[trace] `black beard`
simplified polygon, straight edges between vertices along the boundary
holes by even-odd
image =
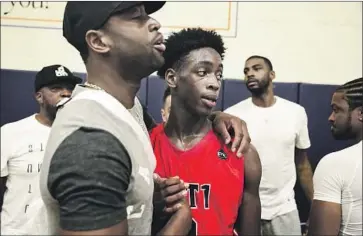
[[[263,87],[255,88],[251,89],[247,87],[250,92],[256,97],[260,97],[262,95],[266,93],[267,89],[267,87]]]
[[[46,104],[45,107],[46,115],[48,119],[52,122],[55,120],[56,115],[57,111],[57,107],[49,104]]]
[[[267,81],[264,81],[258,82],[258,88],[249,88],[247,85],[247,89],[254,95],[252,96],[259,97],[267,92],[269,86],[271,82],[271,80],[267,79]]]
[[[333,135],[334,139],[339,140],[350,140],[355,139],[355,135],[351,133],[334,133],[333,131]]]
[[[355,135],[353,131],[353,128],[351,124],[351,114],[349,114],[347,121],[345,124],[345,128],[340,130],[334,127],[333,126],[332,133],[333,137],[337,140],[346,140],[355,139]]]

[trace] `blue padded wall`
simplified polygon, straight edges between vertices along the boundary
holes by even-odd
[[[147,86],[148,80],[149,79],[145,78],[141,81],[141,85],[139,90],[137,94],[137,96],[139,99],[142,105],[146,107],[147,105]]]
[[[147,80],[147,110],[149,114],[153,117],[156,122],[162,122],[161,111],[161,110],[163,103],[162,98],[165,90],[167,86],[165,80],[157,76],[149,76]]]
[[[216,106],[215,106],[214,110],[221,111],[219,110],[223,110],[223,100],[224,84],[224,79],[221,84],[219,96],[217,100]]]
[[[21,119],[31,115],[38,111],[38,105],[34,97],[34,72],[22,71],[5,70],[1,70],[0,93],[0,99],[1,110],[0,114],[1,120],[1,125]]]

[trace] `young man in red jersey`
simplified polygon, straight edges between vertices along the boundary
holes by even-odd
[[[221,36],[212,31],[207,31],[199,29],[186,29],[171,35],[166,41],[166,51],[164,52],[165,64],[158,72],[159,76],[164,76],[171,90],[171,109],[169,118],[166,124],[162,124],[152,130],[150,135],[157,162],[156,173],[162,178],[178,176],[189,184],[187,196],[192,211],[193,223],[191,234],[196,235],[232,235],[235,229],[239,235],[260,235],[260,225],[261,209],[259,195],[259,184],[261,176],[261,166],[258,154],[253,146],[244,154],[244,158],[238,158],[213,131],[211,122],[208,118],[216,104],[221,84],[223,67],[222,61],[225,50]],[[154,215],[154,225],[163,217]]]

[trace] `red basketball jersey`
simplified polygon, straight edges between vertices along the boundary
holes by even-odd
[[[163,123],[152,130],[150,136],[157,162],[156,168],[155,172],[162,177],[169,177],[178,176],[186,182],[190,184],[188,193],[189,203],[192,210],[193,224],[193,234],[202,235],[233,235],[234,226],[243,194],[244,176],[244,158],[239,158],[226,147],[223,141],[219,140],[212,130],[195,146],[191,149],[187,151],[182,151],[173,145],[169,140],[164,131]]]

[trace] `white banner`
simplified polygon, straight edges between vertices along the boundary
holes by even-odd
[[[173,31],[177,31],[184,28],[191,27],[201,27],[205,29],[213,29],[223,36],[232,37],[236,36],[237,8],[237,2],[167,2],[161,10],[151,15],[162,24],[162,32],[166,35]],[[20,27],[46,29],[61,29],[64,10],[66,2],[36,1],[37,2],[27,1],[13,1],[9,2],[1,2],[1,25],[9,27]]]

